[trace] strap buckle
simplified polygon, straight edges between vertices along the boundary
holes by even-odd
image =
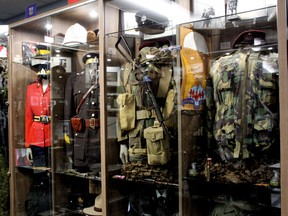
[[[40,116],[40,122],[43,123],[49,123],[50,121],[50,120],[49,116]]]
[[[51,118],[49,117],[51,116],[34,116],[34,121],[44,123],[42,124],[46,124],[49,123]]]
[[[95,129],[96,125],[96,119],[94,118],[90,118],[89,121],[89,127],[93,129]]]

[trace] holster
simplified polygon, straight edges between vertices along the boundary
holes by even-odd
[[[80,132],[84,130],[84,121],[83,119],[78,117],[79,116],[75,116],[70,119],[71,121],[71,125],[73,129],[74,132],[77,133],[75,132]]]

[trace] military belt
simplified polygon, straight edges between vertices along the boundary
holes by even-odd
[[[92,118],[88,119],[85,119],[85,126],[90,128],[92,129],[99,128],[100,126],[100,119]]]
[[[34,121],[36,122],[40,122],[45,124],[50,123],[51,119],[51,116],[34,116]]]

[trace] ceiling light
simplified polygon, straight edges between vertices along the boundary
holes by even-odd
[[[91,18],[96,18],[98,15],[99,14],[95,11],[91,11],[89,14]]]
[[[8,25],[0,25],[0,34],[3,34],[8,33]]]
[[[47,30],[51,30],[52,28],[52,24],[48,24],[48,22],[45,26],[45,27]]]

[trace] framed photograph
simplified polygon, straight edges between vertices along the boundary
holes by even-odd
[[[192,19],[197,21],[193,24],[193,29],[214,29],[225,28],[225,0],[216,0],[218,1],[212,0],[194,0],[191,4]],[[222,17],[220,18],[215,19],[217,18],[216,17]]]
[[[196,21],[193,27],[199,29],[214,29],[225,28],[225,22],[229,21],[233,22],[238,20],[253,19],[261,17],[267,17],[274,12],[272,7],[277,4],[277,0],[260,0],[256,1],[246,0],[220,0],[216,1],[210,0],[192,0],[191,5],[192,19]],[[276,10],[276,8],[273,9]]]
[[[260,0],[256,1],[244,0],[227,0],[227,16],[229,16],[233,15],[237,13],[240,19],[253,19],[261,17],[267,17],[269,12],[269,8],[277,5],[277,0]],[[275,9],[276,11],[276,6]]]
[[[23,65],[30,66],[32,63],[32,59],[36,54],[36,43],[24,42],[22,42],[22,61]]]
[[[121,27],[120,31],[123,32],[123,35],[133,36],[137,36],[139,35],[139,31],[136,31],[138,25],[136,21],[135,14],[137,13],[122,11],[120,13],[120,20],[121,24],[120,29]]]
[[[119,85],[118,81],[121,79],[118,77],[120,73],[120,67],[107,67],[107,72],[106,70],[107,74],[106,73],[107,81],[107,85],[112,86],[117,86]]]

